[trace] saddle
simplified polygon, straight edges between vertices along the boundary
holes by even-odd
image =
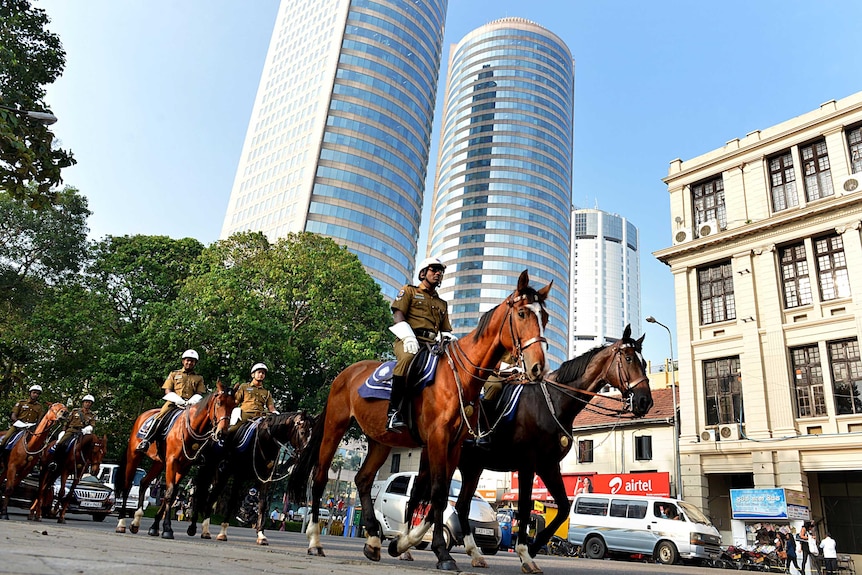
[[[431,345],[420,345],[420,350],[414,358],[408,370],[406,387],[405,391],[408,397],[413,396],[429,385],[433,384],[436,371],[442,352],[437,344]],[[389,400],[391,395],[392,375],[396,362],[394,360],[385,362],[372,373],[358,390],[361,398],[368,399],[378,399]]]
[[[23,437],[28,428],[21,428],[16,431],[9,439],[6,443],[4,447],[4,451],[11,451],[14,447],[17,442]]]
[[[164,440],[174,423],[183,411],[181,408],[175,406],[158,422],[159,428],[153,438],[155,440]],[[148,418],[140,427],[137,433],[137,437],[141,439],[145,438],[155,421],[158,414],[154,414]]]

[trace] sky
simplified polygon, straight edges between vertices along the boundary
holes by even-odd
[[[719,1],[677,0],[449,0],[441,75],[425,204],[430,203],[449,48],[473,29],[502,17],[523,17],[546,27],[567,42],[575,61],[574,206],[599,209],[624,216],[640,229],[642,311],[670,327],[671,333],[642,319],[647,359],[660,363],[677,349],[672,275],[651,253],[673,244],[668,192],[662,181],[673,158],[690,159],[723,146],[728,141],[817,109],[821,103],[862,91],[859,35],[862,5],[858,0],[723,0]],[[47,90],[46,103],[59,119],[52,129],[64,148],[71,149],[79,164],[64,171],[64,184],[75,186],[89,201],[91,238],[135,233],[195,238],[207,245],[218,239],[279,4],[278,0],[32,0],[52,18],[48,29],[60,36],[67,56],[65,74]],[[418,252],[424,256],[429,213],[425,210]]]

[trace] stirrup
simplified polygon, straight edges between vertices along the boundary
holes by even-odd
[[[399,411],[396,410],[389,413],[388,415],[387,430],[391,431],[395,431],[401,428],[406,428],[406,423],[402,419]]]
[[[140,442],[136,448],[136,451],[146,451],[148,450],[150,446],[150,442],[145,439]]]

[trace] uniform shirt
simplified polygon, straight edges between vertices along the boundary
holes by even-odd
[[[193,395],[198,394],[202,395],[206,393],[203,377],[197,374],[193,371],[187,372],[183,370],[175,370],[170,373],[162,387],[163,390],[167,393],[172,391],[176,393],[185,400],[190,399]]]
[[[407,322],[415,332],[419,330],[425,330],[436,333],[452,331],[448,315],[448,304],[438,296],[436,290],[427,290],[420,286],[405,285],[391,305],[391,309],[401,311],[404,315]],[[420,333],[416,333],[417,338],[429,340],[434,338],[423,337]]]
[[[84,411],[83,408],[73,409],[64,429],[71,432],[80,432],[85,426],[94,426],[96,419],[94,412],[88,411]]]
[[[240,385],[235,392],[235,401],[241,412],[241,421],[245,421],[253,417],[257,417],[269,412],[275,406],[270,392],[261,386],[258,386],[251,382]]]
[[[44,411],[44,406],[37,400],[33,401],[28,399],[17,402],[13,408],[11,415],[12,415],[12,421],[20,421],[23,423],[36,423],[40,421]]]

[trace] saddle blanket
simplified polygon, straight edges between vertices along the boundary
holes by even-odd
[[[391,394],[392,374],[397,361],[386,361],[372,373],[358,390],[360,397],[367,399],[382,399],[389,400]],[[416,382],[415,387],[417,392],[432,384],[438,363],[440,358],[432,353],[424,357],[419,357],[425,361],[418,367],[415,361],[410,370],[411,375],[409,379]]]
[[[152,426],[158,414],[154,414],[148,418],[138,429],[137,436],[139,439],[143,439],[147,434]],[[176,420],[183,411],[182,409],[175,409],[166,416],[169,418],[164,427],[165,433],[161,436],[164,436],[172,427]]]

